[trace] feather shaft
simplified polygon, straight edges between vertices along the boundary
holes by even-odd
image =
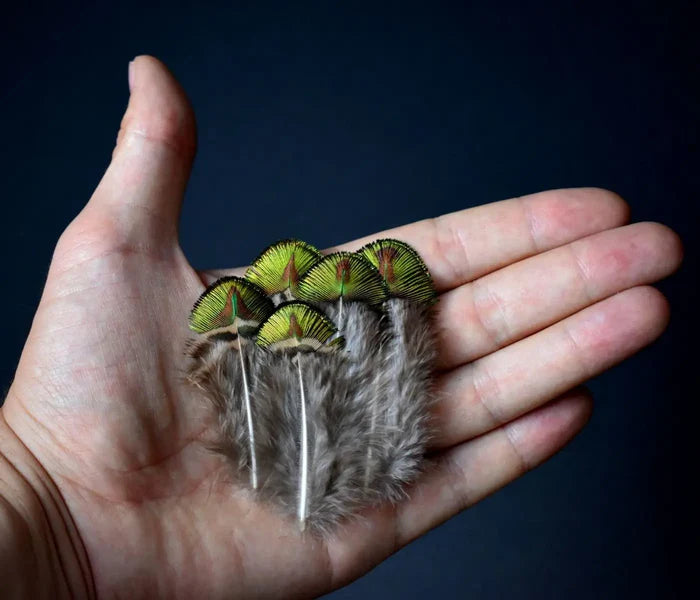
[[[249,386],[247,379],[246,368],[243,353],[244,344],[241,342],[238,354],[239,354],[242,378],[245,404],[246,415],[248,431],[250,458],[250,480],[252,489],[257,489],[257,464],[255,446],[255,433],[253,423],[253,419],[251,407]]]
[[[337,327],[338,331],[341,331],[343,327],[343,296],[340,296],[338,306],[338,318]]]
[[[368,437],[369,441],[367,448],[363,484],[363,489],[367,490],[370,482],[371,466],[373,456],[372,447],[372,442],[376,425],[376,418],[377,406],[376,402],[373,401],[370,418],[370,428]]]
[[[300,394],[301,429],[300,436],[300,457],[299,480],[298,517],[301,531],[305,529],[308,507],[307,508],[308,479],[308,428],[306,410],[306,402],[301,364],[301,356],[299,353],[296,357]]]

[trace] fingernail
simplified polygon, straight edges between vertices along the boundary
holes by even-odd
[[[133,84],[133,80],[134,74],[133,76],[134,68],[134,62],[133,60],[129,62],[128,69],[128,82],[130,94],[132,92]]]

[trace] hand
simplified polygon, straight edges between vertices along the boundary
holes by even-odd
[[[30,581],[15,585],[48,586],[65,593],[134,598],[310,597],[349,583],[404,545],[552,456],[582,428],[591,413],[591,397],[578,385],[647,345],[663,331],[669,314],[666,302],[649,284],[671,273],[682,259],[678,237],[662,225],[646,223],[625,226],[628,210],[615,194],[595,189],[550,191],[462,211],[377,234],[407,240],[424,256],[441,294],[437,315],[440,350],[439,401],[436,411],[435,467],[412,488],[407,502],[369,511],[365,519],[346,526],[326,542],[300,534],[295,523],[284,521],[222,478],[223,465],[199,444],[214,432],[210,414],[182,379],[188,312],[193,302],[217,273],[197,273],[188,263],[176,240],[178,214],[195,149],[194,117],[181,89],[160,62],[150,57],[138,57],[130,68],[131,96],[111,164],[86,207],[65,232],[57,245],[46,287],[0,420],[0,494],[5,495],[3,524],[17,542],[33,548]]]

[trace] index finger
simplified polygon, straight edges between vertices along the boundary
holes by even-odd
[[[483,205],[408,224],[371,235],[328,249],[327,253],[340,249],[354,251],[372,240],[389,237],[407,242],[419,252],[429,269],[439,292],[452,289],[511,263],[607,229],[617,227],[627,222],[629,213],[626,203],[613,192],[596,188],[574,188],[547,191]],[[200,273],[206,285],[225,275],[242,274],[244,269],[209,269]]]
[[[366,243],[382,237],[396,238],[411,244],[419,253],[428,266],[438,291],[449,290],[511,263],[604,230],[622,225],[627,222],[629,214],[626,203],[613,192],[596,188],[573,188],[547,191],[483,205],[408,224],[356,240],[332,249],[356,250]]]

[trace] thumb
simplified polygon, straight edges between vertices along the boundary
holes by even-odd
[[[88,221],[97,220],[99,229],[110,228],[122,244],[131,244],[176,242],[178,217],[196,148],[196,131],[194,113],[183,90],[163,63],[151,56],[138,56],[129,65],[130,100],[122,121],[111,163],[81,216]]]

